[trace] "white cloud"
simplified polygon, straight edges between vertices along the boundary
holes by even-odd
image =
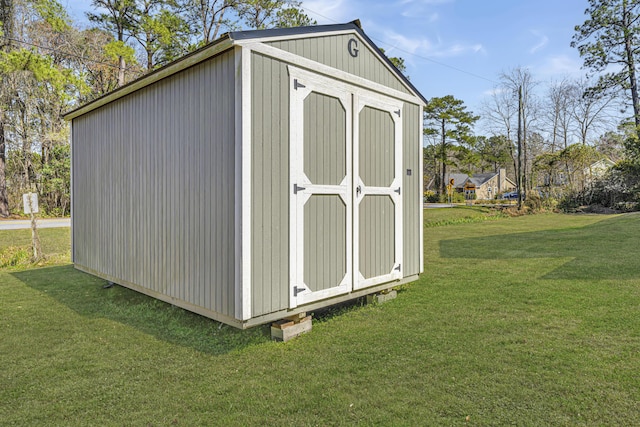
[[[440,17],[439,13],[433,11],[436,6],[454,2],[456,0],[399,0],[393,7],[397,9],[401,9],[400,15],[406,18],[419,19],[427,23],[432,23],[438,21]]]
[[[301,7],[305,10],[308,15],[317,20],[319,24],[331,24],[348,22],[355,19],[352,10],[347,1],[343,0],[305,0]]]
[[[434,57],[451,57],[460,56],[469,53],[485,53],[485,50],[482,44],[468,44],[457,43],[447,46],[439,46],[438,48],[427,54]]]
[[[537,37],[539,41],[528,51],[532,54],[542,49],[548,44],[549,40],[547,36],[536,31],[531,31],[533,35]]]
[[[400,51],[399,55],[406,53],[434,58],[447,58],[470,54],[485,53],[484,45],[477,43],[457,43],[445,44],[439,38],[435,42],[425,37],[409,37],[387,29],[382,32],[382,42],[390,47],[383,46],[390,55],[396,49]]]
[[[497,86],[488,90],[483,91],[482,94],[485,96],[493,96],[498,95],[507,91],[508,89],[503,87],[499,87]]]
[[[392,46],[388,51],[392,51],[394,48],[398,48],[405,52],[414,54],[430,50],[431,48],[431,42],[425,38],[410,38],[387,29],[384,33],[384,42]]]
[[[566,55],[554,55],[546,58],[545,62],[540,66],[536,67],[541,75],[552,76],[562,75],[573,76],[579,76],[583,74],[583,70],[581,69],[582,63],[577,59],[572,58]]]

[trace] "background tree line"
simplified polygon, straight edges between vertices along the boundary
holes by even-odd
[[[74,22],[58,0],[0,0],[0,217],[6,217],[12,212],[20,212],[21,194],[31,191],[38,191],[42,211],[54,215],[68,215],[70,202],[70,160],[69,127],[61,117],[62,113],[81,103],[91,100],[168,63],[216,39],[225,32],[240,29],[261,29],[273,27],[287,27],[316,24],[300,8],[301,2],[293,0],[91,0],[93,10],[86,15],[91,25],[87,29]]]
[[[478,116],[466,109],[463,102],[452,97],[432,98],[425,110],[425,168],[432,189],[444,192],[445,174],[449,171],[470,174],[496,171],[500,168],[505,168],[524,193],[532,189],[546,187],[556,193],[571,189],[583,188],[587,180],[582,174],[589,165],[604,157],[617,161],[623,156],[623,141],[615,131],[619,119],[620,100],[611,95],[584,95],[589,83],[584,80],[565,80],[543,84],[535,80],[528,69],[516,68],[502,74],[491,95],[484,102]],[[518,114],[520,118],[521,160],[518,164]],[[519,113],[518,89],[522,87],[522,108]]]
[[[516,67],[501,74],[491,96],[486,99],[478,116],[467,110],[462,101],[449,96],[431,99],[425,110],[425,137],[424,162],[426,187],[443,196],[446,172],[479,173],[506,168],[523,195],[541,196],[569,207],[595,203],[614,208],[640,209],[640,103],[636,76],[638,56],[640,52],[640,0],[589,0],[584,23],[576,26],[571,46],[577,48],[584,61],[585,74],[583,78],[540,83],[527,68]],[[603,176],[595,177],[591,166],[601,159],[608,159],[616,164]]]
[[[63,112],[106,93],[216,39],[229,30],[312,25],[316,23],[304,13],[298,0],[93,0],[87,29],[74,22],[58,0],[0,0],[0,217],[20,210],[21,193],[37,190],[43,210],[53,215],[68,215],[70,200],[70,161],[69,128],[60,116]],[[477,115],[467,109],[462,101],[450,96],[431,99],[424,112],[425,128],[424,168],[428,181],[437,191],[443,193],[446,173],[458,171],[470,174],[506,168],[523,193],[545,189],[547,193],[579,203],[594,201],[610,204],[637,203],[640,184],[640,108],[636,72],[640,43],[640,0],[589,0],[585,23],[576,26],[572,45],[581,53],[587,73],[583,78],[539,83],[528,69],[518,67],[505,71]],[[584,175],[589,165],[606,156],[618,164],[605,179],[595,181]],[[390,58],[403,73],[403,58]]]

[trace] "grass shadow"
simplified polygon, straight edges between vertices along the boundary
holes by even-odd
[[[76,270],[71,264],[9,273],[27,286],[50,297],[86,318],[102,318],[123,324],[167,342],[185,347],[190,347],[207,354],[218,355],[241,350],[248,347],[270,341],[270,333],[269,326],[260,326],[247,330],[240,330],[123,287],[117,285],[110,288],[104,288],[104,280]]]
[[[640,279],[640,271],[637,253],[638,237],[640,233],[640,214],[627,214],[607,218],[591,225],[579,227],[468,238],[444,240],[440,242],[440,256],[444,258],[491,260],[522,260],[536,258],[567,258],[571,260],[542,277],[548,279],[578,279],[587,280],[618,279],[623,280]]]

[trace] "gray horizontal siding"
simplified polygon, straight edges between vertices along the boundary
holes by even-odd
[[[234,156],[234,83],[235,69],[233,53],[226,53],[167,78],[73,120],[73,192],[74,262],[80,266],[152,294],[160,294],[226,316],[235,317],[234,276],[234,187],[235,183]]]
[[[363,40],[358,38],[355,34],[347,34],[343,35],[316,37],[278,41],[267,43],[275,47],[301,56],[312,60],[386,86],[407,93],[411,93],[404,85],[373,52]],[[347,48],[350,39],[356,38],[358,42],[358,57],[352,57]]]

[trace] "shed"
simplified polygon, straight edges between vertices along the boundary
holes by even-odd
[[[355,23],[283,29],[232,32],[179,60],[66,114],[72,126],[72,261],[78,269],[208,317],[243,329],[380,291],[415,280],[423,270],[422,205],[422,109],[427,101],[389,61]]]

